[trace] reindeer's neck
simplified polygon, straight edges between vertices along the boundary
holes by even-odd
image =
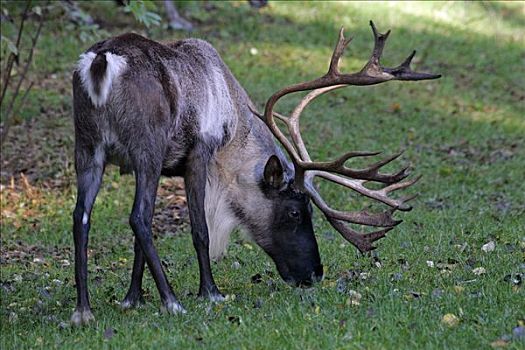
[[[239,121],[235,136],[227,145],[217,151],[215,159],[210,165],[208,179],[206,186],[205,208],[210,241],[210,257],[219,258],[224,252],[228,244],[230,232],[237,226],[242,226],[246,215],[252,217],[269,208],[261,196],[253,195],[260,191],[259,186],[266,162],[271,155],[276,154],[282,158],[283,165],[288,163],[275,143],[271,134],[262,121],[250,116]],[[249,235],[252,230],[248,227],[244,227]],[[255,198],[261,198],[257,202]]]

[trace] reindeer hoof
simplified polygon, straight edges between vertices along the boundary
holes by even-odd
[[[129,298],[125,298],[120,304],[121,309],[126,310],[137,308],[139,308],[145,304],[145,302],[142,296],[137,297],[139,298],[133,298],[135,299]]]
[[[171,301],[173,302],[168,302],[162,305],[160,309],[162,313],[166,313],[174,315],[177,314],[186,314],[187,312],[180,303],[176,301]]]
[[[202,285],[199,289],[199,293],[198,294],[199,298],[207,299],[212,302],[222,302],[226,300],[227,299],[225,297],[215,285],[208,288],[202,287]]]
[[[91,311],[92,310],[86,309],[84,310],[75,310],[70,320],[71,324],[74,326],[79,326],[86,325],[94,321],[95,320],[94,316]]]
[[[220,293],[215,293],[211,294],[211,292],[208,296],[209,301],[214,302],[212,303],[217,303],[224,302],[226,299],[226,297]]]

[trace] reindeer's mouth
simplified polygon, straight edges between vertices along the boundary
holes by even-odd
[[[282,276],[284,281],[290,285],[295,287],[304,288],[309,288],[313,286],[313,284],[322,281],[324,277],[323,270],[323,264],[319,264],[314,270],[308,278],[297,279],[290,276]]]

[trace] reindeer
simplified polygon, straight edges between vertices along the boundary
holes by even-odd
[[[166,276],[153,243],[151,229],[157,188],[160,176],[183,176],[185,183],[193,243],[197,253],[200,275],[199,296],[216,302],[224,299],[212,276],[210,259],[221,255],[225,250],[230,232],[236,227],[242,227],[273,260],[280,275],[285,281],[295,285],[308,285],[322,278],[323,270],[313,229],[311,200],[320,209],[331,225],[363,253],[374,249],[374,243],[400,222],[392,217],[395,210],[407,211],[412,208],[406,203],[410,198],[396,199],[388,196],[391,192],[411,186],[418,179],[404,180],[409,174],[407,167],[393,174],[380,173],[380,168],[397,158],[398,154],[379,161],[363,169],[352,169],[345,165],[350,158],[376,156],[377,152],[349,152],[332,161],[312,162],[300,134],[299,119],[306,106],[322,94],[350,85],[372,85],[394,80],[416,80],[435,79],[441,76],[411,71],[410,64],[415,51],[397,68],[382,67],[379,61],[389,32],[382,35],[370,21],[375,43],[371,57],[362,70],[352,74],[342,74],[337,66],[348,42],[341,28],[327,74],[317,79],[283,88],[268,98],[263,115],[257,112],[247,94],[209,43],[192,38],[164,45],[135,34],[126,34],[96,43],[81,55],[73,77],[75,140],[75,164],[78,192],[73,218],[77,304],[71,320],[76,326],[94,320],[89,301],[87,282],[87,249],[92,207],[100,187],[105,166],[109,163],[118,165],[123,172],[133,172],[136,180],[135,198],[129,221],[134,234],[134,258],[130,287],[120,306],[131,309],[143,302],[141,286],[145,263],[152,274],[161,298],[161,309],[172,314],[186,312],[175,296]],[[381,213],[346,212],[333,209],[326,204],[314,185],[315,176],[336,183],[387,205],[391,208]],[[288,117],[274,111],[275,103],[288,94],[310,90]],[[377,231],[366,233],[354,231],[349,223],[379,227]],[[289,129],[289,139],[278,127],[274,118],[280,119]],[[364,184],[370,181],[385,184],[381,189],[371,189]],[[290,162],[274,140],[274,135],[290,158]]]

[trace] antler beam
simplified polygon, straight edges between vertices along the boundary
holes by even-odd
[[[373,242],[385,236],[388,231],[401,222],[391,217],[396,210],[408,211],[412,208],[406,203],[415,196],[396,200],[388,196],[391,192],[409,187],[421,177],[402,182],[409,174],[407,167],[395,173],[389,174],[381,173],[380,169],[400,156],[402,151],[361,169],[353,169],[344,165],[353,158],[375,156],[380,152],[348,152],[332,161],[314,162],[310,157],[300,133],[300,117],[305,108],[318,97],[333,90],[351,85],[363,86],[377,84],[393,80],[414,81],[440,78],[441,75],[413,71],[409,66],[416,52],[414,51],[396,68],[381,67],[380,60],[390,30],[383,34],[379,33],[373,22],[369,21],[374,37],[374,46],[370,59],[358,73],[342,74],[339,69],[339,63],[344,51],[353,38],[345,39],[343,27],[339,33],[339,38],[332,55],[328,72],[320,78],[286,87],[273,94],[266,103],[264,115],[260,115],[250,106],[251,110],[265,121],[269,128],[291,157],[295,170],[295,178],[294,187],[310,195],[314,203],[324,214],[332,226],[346,239],[363,252],[374,249]],[[351,189],[363,195],[388,205],[391,209],[381,213],[371,214],[365,211],[357,212],[345,212],[336,210],[328,206],[314,186],[313,180],[316,176]],[[289,117],[274,112],[274,106],[284,95],[312,89],[300,102]],[[351,229],[346,223],[383,227],[383,229],[369,233],[360,233]],[[288,129],[291,142],[275,123],[274,116],[284,122]],[[384,183],[385,187],[373,190],[364,186],[369,181]]]

